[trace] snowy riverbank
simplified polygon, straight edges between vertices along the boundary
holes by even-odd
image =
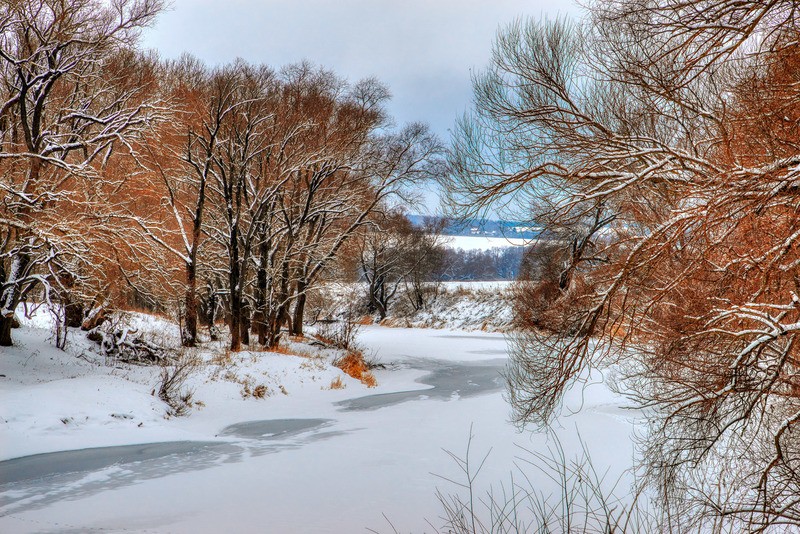
[[[77,342],[68,354],[56,350],[44,339],[47,331],[28,328],[19,333],[20,346],[5,351],[0,364],[3,459],[48,452],[53,454],[0,462],[0,476],[14,481],[0,483],[0,532],[41,532],[101,530],[105,532],[363,532],[367,528],[391,533],[387,517],[400,532],[432,532],[442,513],[434,491],[456,492],[460,489],[433,474],[459,480],[459,469],[442,449],[464,455],[471,427],[473,461],[492,450],[477,481],[478,492],[507,479],[517,457],[553,446],[552,435],[518,432],[508,421],[509,409],[503,397],[502,369],[507,358],[503,335],[478,332],[371,327],[362,329],[358,341],[388,368],[375,371],[379,386],[369,389],[332,367],[326,357],[241,353],[224,367],[209,364],[190,380],[200,405],[187,417],[165,419],[166,406],[150,394],[158,378],[154,368],[122,365],[97,365],[76,356]],[[570,457],[580,451],[579,435],[586,443],[597,468],[613,480],[631,465],[634,415],[621,409],[619,400],[601,382],[570,395],[556,431]],[[242,396],[242,380],[265,384],[269,392],[263,399]],[[529,474],[538,491],[553,487],[541,472]],[[347,386],[343,389],[328,389],[338,375]],[[114,447],[145,443],[154,444],[142,447]]]

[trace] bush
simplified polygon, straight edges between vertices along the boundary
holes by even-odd
[[[200,360],[193,351],[184,351],[172,365],[163,365],[161,371],[161,379],[158,388],[158,397],[170,407],[168,415],[173,416],[182,416],[188,414],[192,406],[193,390],[184,387],[187,379],[200,367]]]
[[[318,323],[315,336],[321,342],[332,347],[344,350],[348,350],[355,345],[354,340],[360,325],[354,322],[347,320],[331,321]]]
[[[497,534],[538,532],[613,533],[641,533],[664,531],[645,496],[628,492],[623,499],[614,494],[620,481],[607,481],[596,470],[584,445],[582,452],[572,459],[568,458],[558,438],[553,434],[553,444],[543,453],[523,449],[525,454],[517,465],[519,477],[512,474],[510,482],[500,485],[500,491],[491,488],[484,496],[478,495],[475,482],[489,453],[475,463],[471,449],[473,435],[471,430],[464,458],[445,450],[461,471],[464,479],[454,480],[439,476],[444,480],[462,489],[467,494],[435,492],[443,513],[441,519],[445,522],[434,532],[452,534]],[[549,495],[533,485],[532,478],[520,468],[526,464],[557,485],[556,491]]]

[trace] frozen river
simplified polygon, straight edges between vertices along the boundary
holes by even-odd
[[[376,373],[381,388],[352,390],[347,398],[333,401],[321,395],[293,406],[289,401],[274,415],[265,403],[263,419],[231,420],[205,439],[126,445],[46,453],[0,462],[0,532],[364,532],[371,529],[381,532],[430,532],[441,523],[435,489],[453,493],[460,490],[439,477],[457,478],[459,470],[444,450],[463,455],[472,428],[472,452],[482,457],[491,450],[478,482],[481,489],[505,481],[522,449],[540,450],[549,444],[546,435],[519,432],[508,422],[509,410],[503,396],[506,343],[501,335],[430,330],[389,329],[376,327],[364,330],[359,341],[388,367]],[[595,463],[620,471],[629,465],[632,448],[629,437],[632,424],[603,385],[596,384],[571,401],[580,411],[559,421],[564,446],[578,448],[577,433],[591,447]]]

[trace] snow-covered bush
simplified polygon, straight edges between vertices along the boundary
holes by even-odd
[[[131,317],[127,314],[119,313],[108,316],[108,319],[89,331],[86,336],[90,340],[98,344],[101,355],[109,359],[133,363],[147,364],[167,362],[175,357],[175,350],[164,344],[164,339],[157,341],[153,332],[146,332],[132,324]]]

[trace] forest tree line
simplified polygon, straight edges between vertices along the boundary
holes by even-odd
[[[422,123],[395,128],[385,109],[390,91],[374,78],[351,83],[330,71],[303,62],[276,69],[239,60],[212,69],[190,55],[167,61],[137,47],[138,32],[152,23],[164,6],[160,0],[71,1],[4,2],[0,15],[0,59],[3,97],[0,112],[0,171],[3,202],[0,206],[0,345],[12,344],[11,329],[18,304],[31,298],[51,304],[64,336],[67,327],[84,326],[110,307],[137,307],[178,316],[183,346],[197,344],[199,323],[224,319],[229,327],[231,349],[237,350],[253,336],[264,346],[277,345],[283,328],[301,335],[307,293],[335,271],[335,260],[363,234],[382,233],[382,224],[399,199],[407,200],[414,184],[441,174],[443,147]]]

